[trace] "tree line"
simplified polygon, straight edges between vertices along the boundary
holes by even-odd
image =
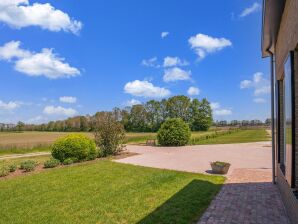
[[[118,122],[122,123],[126,131],[131,132],[156,132],[164,121],[169,118],[180,118],[190,125],[191,130],[196,131],[204,131],[209,129],[213,122],[211,106],[207,99],[197,100],[199,99],[191,99],[188,97],[183,95],[180,95],[159,101],[155,100],[150,100],[143,104],[139,104],[123,108],[115,108],[111,111],[101,111],[92,116],[89,115],[85,116],[78,116],[66,119],[67,120],[54,121],[44,124],[28,124],[20,123],[15,127],[17,130],[38,131],[62,131],[66,132],[75,131],[91,131],[94,129],[93,124],[94,119],[103,116],[107,113],[111,113]]]

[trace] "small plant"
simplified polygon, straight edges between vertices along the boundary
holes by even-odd
[[[60,163],[60,161],[56,159],[52,158],[51,159],[44,162],[44,168],[52,168],[57,167]]]
[[[1,167],[0,168],[0,177],[4,177],[8,175],[9,175],[9,168],[5,166]]]
[[[15,164],[11,164],[8,166],[9,172],[15,172],[17,169],[17,165]]]
[[[34,171],[37,165],[37,163],[35,161],[31,160],[25,160],[27,161],[23,161],[20,166],[20,169],[24,170],[25,172],[29,172]]]
[[[226,166],[230,166],[230,163],[218,161],[214,162],[211,163],[217,166],[222,166],[222,167]]]
[[[72,158],[68,158],[63,161],[63,165],[70,165],[74,163],[73,159]]]
[[[171,118],[173,119],[169,119],[164,122],[159,130],[157,135],[158,143],[163,146],[182,146],[187,144],[190,140],[191,132],[188,124],[183,121],[182,119],[176,118]]]
[[[68,158],[77,158],[77,160],[81,161],[86,160],[88,156],[92,155],[96,155],[96,146],[94,141],[86,136],[82,134],[71,134],[64,137],[60,138],[53,144],[52,149],[52,154],[53,158],[60,160],[61,162]]]
[[[214,162],[211,162],[211,165],[213,173],[218,174],[227,174],[230,166],[230,163],[218,161]]]

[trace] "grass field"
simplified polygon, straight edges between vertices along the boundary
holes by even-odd
[[[242,130],[228,134],[219,136],[215,138],[211,138],[203,140],[196,142],[196,144],[224,144],[241,143],[256,142],[265,141],[269,141],[270,137],[268,133],[265,129],[254,129],[252,130]]]
[[[78,223],[82,224],[89,223],[113,223],[138,223],[142,224],[157,223],[177,223],[181,224],[192,223],[197,220],[208,206],[210,202],[220,189],[224,181],[223,177],[172,171],[121,164],[109,161],[96,161],[88,163],[62,168],[48,170],[41,173],[33,174],[0,181],[0,199],[1,203],[0,216],[0,223],[56,223]]]
[[[23,132],[19,133],[15,132],[0,132],[0,155],[24,153],[33,152],[41,152],[50,151],[50,145],[58,138],[66,135],[71,133],[63,132]],[[234,133],[216,136],[215,138],[211,138],[205,139],[205,137],[214,134],[215,130],[203,132],[193,132],[191,144],[216,144],[239,143],[249,142],[266,141],[270,139],[267,133],[264,129],[254,129],[252,130],[240,130]],[[156,133],[126,133],[125,144],[145,144],[147,139],[156,139]],[[92,138],[94,134],[90,133],[82,133]],[[216,131],[219,133],[224,131]]]

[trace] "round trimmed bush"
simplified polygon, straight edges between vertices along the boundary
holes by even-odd
[[[157,135],[158,143],[163,146],[181,146],[186,145],[189,141],[191,136],[191,132],[188,124],[183,121],[182,119],[178,118],[171,118],[173,119],[169,119],[164,122],[159,130]]]
[[[71,134],[64,137],[60,138],[56,140],[52,147],[52,154],[53,158],[57,159],[62,162],[66,159],[69,158],[75,158],[79,161],[86,160],[86,159],[97,155],[95,142],[93,140],[82,134]]]

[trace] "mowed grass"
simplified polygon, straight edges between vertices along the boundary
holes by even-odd
[[[234,132],[230,134],[221,135],[214,138],[212,138],[201,140],[194,143],[197,144],[225,144],[242,143],[257,142],[264,141],[268,141],[270,140],[270,136],[268,132],[264,129],[257,129],[249,130],[251,129],[247,130],[241,130]]]
[[[102,223],[138,223],[143,224],[152,223],[180,223],[193,223],[199,218],[220,189],[224,181],[223,177],[149,168],[123,164],[106,160],[104,161],[96,161],[69,167],[48,170],[44,172],[0,181],[0,199],[1,203],[0,216],[0,223],[44,223],[79,224]]]

